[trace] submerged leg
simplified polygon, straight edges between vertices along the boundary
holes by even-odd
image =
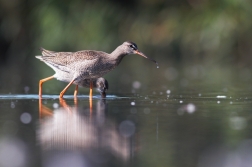
[[[59,98],[62,98],[64,94],[71,85],[75,80],[74,78],[61,92],[59,96]]]
[[[43,83],[54,78],[54,76],[50,76],[50,77],[45,78],[39,81],[39,97],[42,97],[42,87]]]
[[[76,85],[74,93],[74,97],[77,97],[78,91],[78,85]]]

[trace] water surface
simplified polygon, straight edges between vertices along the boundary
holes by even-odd
[[[40,100],[36,94],[0,95],[0,109],[1,113],[0,120],[0,166],[15,166],[19,167],[39,166],[43,167],[82,166],[172,166],[180,167],[189,166],[228,166],[233,163],[239,166],[251,164],[252,149],[251,130],[252,117],[251,110],[252,97],[248,91],[238,92],[219,91],[211,92],[186,91],[179,92],[168,90],[164,91],[157,91],[147,94],[108,95],[104,100],[99,95],[95,95],[91,104],[88,96],[82,95],[75,99],[69,95],[60,100],[57,95],[44,95]],[[10,158],[16,156],[15,162]]]

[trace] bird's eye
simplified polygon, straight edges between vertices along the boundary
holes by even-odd
[[[130,48],[134,49],[132,50],[137,50],[137,49],[134,45],[130,45]]]

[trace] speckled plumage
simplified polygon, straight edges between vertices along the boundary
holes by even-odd
[[[108,89],[109,89],[109,85],[107,80],[101,77],[100,78],[94,79],[92,81],[93,83],[93,87],[97,89],[101,94],[105,94]],[[90,84],[90,79],[86,79],[82,80],[81,82],[79,82],[78,86],[85,87],[89,88]]]
[[[156,61],[149,58],[139,51],[136,44],[132,42],[125,42],[116,48],[113,52],[109,54],[101,51],[90,50],[86,50],[74,52],[57,52],[51,51],[41,48],[42,54],[44,56],[35,56],[39,59],[44,62],[53,69],[55,73],[53,77],[61,81],[72,83],[80,86],[82,82],[87,79],[90,80],[94,80],[101,77],[107,73],[115,68],[121,61],[124,56],[128,54],[137,54],[151,60],[157,64]]]

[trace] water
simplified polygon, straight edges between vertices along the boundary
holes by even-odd
[[[77,167],[88,166],[165,166],[186,167],[225,166],[251,166],[252,147],[251,132],[252,117],[251,108],[252,97],[248,91],[232,93],[219,91],[213,92],[184,91],[179,93],[172,90],[158,91],[147,94],[108,95],[105,100],[95,95],[91,103],[87,95],[82,95],[75,99],[69,95],[64,96],[64,100],[59,100],[57,95],[43,95],[43,99],[39,99],[37,95],[22,94],[18,95],[0,95],[0,166],[27,167],[31,166],[52,167],[73,166]]]

